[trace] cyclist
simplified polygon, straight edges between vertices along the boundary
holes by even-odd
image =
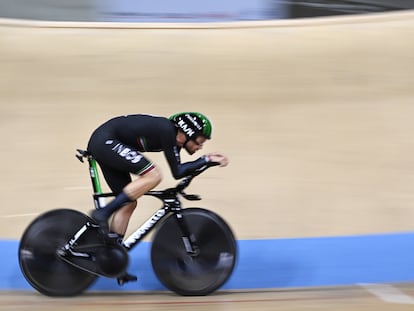
[[[183,147],[190,155],[201,149],[206,141],[211,138],[212,124],[206,116],[197,112],[180,112],[168,118],[142,114],[128,115],[113,118],[98,127],[93,133],[89,141],[87,149],[97,161],[108,185],[117,196],[103,208],[92,212],[91,217],[97,221],[105,234],[111,235],[112,232],[121,239],[124,237],[131,216],[137,205],[137,199],[156,186],[161,182],[162,176],[160,169],[149,159],[144,156],[144,152],[163,152],[169,165],[172,174],[175,179],[179,179],[206,165],[219,165],[223,167],[228,164],[228,158],[220,153],[212,153],[204,155],[193,161],[181,163],[180,151]],[[128,274],[118,279],[118,283],[122,284],[129,281],[135,281],[136,277]],[[140,177],[133,180],[130,174],[138,175]],[[113,215],[111,225],[108,225],[108,219]]]

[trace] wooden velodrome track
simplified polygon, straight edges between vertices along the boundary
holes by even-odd
[[[199,110],[212,117],[215,127],[212,140],[205,147],[205,152],[220,151],[227,153],[232,164],[224,169],[213,169],[193,183],[191,190],[204,196],[203,205],[212,208],[229,221],[239,239],[324,236],[406,231],[414,229],[414,163],[414,122],[414,12],[407,12],[366,16],[271,22],[206,26],[153,25],[149,27],[125,28],[99,24],[68,24],[61,26],[45,23],[0,21],[0,63],[1,195],[0,236],[4,239],[18,239],[27,224],[39,213],[57,207],[71,207],[87,212],[92,208],[87,168],[74,158],[74,149],[85,146],[90,133],[98,124],[115,115],[143,112],[167,116],[176,111]],[[376,296],[362,288],[308,289],[218,293],[209,297],[185,298],[166,293],[90,293],[74,299],[50,299],[31,292],[0,293],[0,310],[206,310],[333,310],[408,310],[413,302],[414,290],[410,284],[392,287],[405,294],[398,304],[387,302],[392,293]],[[136,227],[159,203],[143,200],[131,224]],[[162,155],[150,154],[163,169],[166,177],[160,187],[171,185],[172,181]]]

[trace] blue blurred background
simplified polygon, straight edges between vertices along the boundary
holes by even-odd
[[[0,0],[0,17],[8,18],[62,21],[95,21],[118,22],[215,22],[238,21],[280,19],[301,18],[305,17],[339,15],[369,13],[409,9],[414,9],[414,1],[410,0],[305,0],[230,0],[226,1],[216,0],[205,1],[183,0],[99,0],[73,0],[69,1],[53,0]]]

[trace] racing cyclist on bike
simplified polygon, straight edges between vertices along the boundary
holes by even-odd
[[[163,152],[169,165],[172,174],[175,179],[179,179],[189,175],[196,170],[206,165],[219,165],[225,167],[228,163],[228,158],[220,153],[212,153],[204,155],[193,161],[181,163],[180,151],[183,147],[190,155],[201,149],[206,141],[211,138],[212,124],[206,116],[197,112],[180,112],[168,118],[142,114],[128,115],[113,118],[98,127],[93,133],[89,141],[87,149],[97,161],[108,185],[116,197],[103,208],[92,212],[91,217],[97,221],[103,232],[109,236],[113,233],[120,238],[124,237],[131,216],[137,205],[137,199],[160,183],[162,179],[161,171],[152,161],[144,156],[144,152]],[[125,276],[118,278],[118,283],[122,284],[129,281],[135,281],[136,277],[127,273]],[[140,177],[132,180],[130,173]],[[110,227],[108,223],[108,219],[113,215]]]

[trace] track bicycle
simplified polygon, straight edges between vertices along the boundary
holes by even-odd
[[[206,170],[209,166],[205,166],[179,181],[178,186],[161,191],[150,191],[145,194],[162,200],[162,207],[158,210],[134,232],[122,242],[109,240],[93,219],[81,212],[71,209],[55,209],[44,213],[35,218],[25,230],[20,241],[18,254],[21,271],[30,285],[42,294],[50,296],[75,296],[85,291],[100,277],[116,278],[123,274],[129,264],[129,252],[155,228],[150,253],[150,258],[155,275],[166,288],[180,295],[188,296],[207,295],[217,290],[226,282],[233,272],[237,257],[237,245],[233,232],[225,220],[212,211],[200,207],[183,208],[179,197],[192,201],[201,200],[198,195],[188,194],[184,192],[194,177]],[[93,190],[93,197],[95,208],[104,208],[106,197],[113,197],[114,193],[104,193],[101,186],[96,160],[86,151],[78,149],[76,157],[82,162],[87,158]]]

